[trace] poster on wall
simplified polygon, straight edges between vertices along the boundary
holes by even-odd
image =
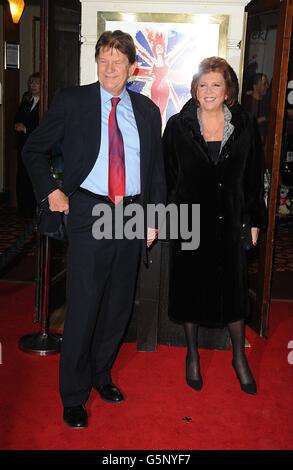
[[[20,65],[20,45],[18,44],[5,42],[4,66],[4,69],[19,69]]]
[[[153,100],[160,109],[162,118],[163,128],[170,116],[180,111],[185,102],[190,98],[190,85],[193,76],[196,72],[199,63],[203,58],[216,55],[226,58],[226,50],[228,23],[228,16],[223,15],[219,16],[183,14],[128,13],[98,12],[98,36],[105,30],[114,30],[119,29],[129,33],[134,39],[137,51],[137,67],[127,86],[131,90],[144,94]]]

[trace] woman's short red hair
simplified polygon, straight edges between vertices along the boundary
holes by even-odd
[[[225,102],[229,108],[236,103],[238,99],[239,89],[239,85],[238,81],[237,76],[234,70],[228,63],[224,58],[214,56],[202,60],[199,66],[198,72],[194,76],[192,80],[191,87],[191,95],[198,105],[197,95],[198,85],[201,76],[210,72],[217,72],[221,73],[225,81],[226,85],[226,90],[227,98]]]

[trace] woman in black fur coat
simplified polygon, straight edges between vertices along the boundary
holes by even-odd
[[[233,348],[233,366],[243,392],[256,394],[256,385],[245,354],[245,322],[249,306],[245,247],[243,241],[243,234],[248,223],[253,245],[257,244],[259,229],[264,227],[266,214],[263,192],[263,151],[256,119],[246,112],[237,101],[239,88],[236,73],[223,58],[211,57],[202,61],[191,85],[192,98],[184,106],[181,112],[171,117],[167,124],[163,138],[169,203],[181,204],[200,204],[200,244],[197,250],[181,250],[181,240],[171,240],[171,257],[169,314],[172,319],[183,323],[187,342],[186,373],[186,383],[197,391],[203,387],[197,342],[199,325],[215,327],[228,326]]]

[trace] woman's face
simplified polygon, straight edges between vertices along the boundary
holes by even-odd
[[[38,78],[32,78],[30,82],[30,86],[31,94],[34,96],[38,96],[40,93],[40,79]]]
[[[202,75],[199,81],[197,91],[197,98],[199,102],[202,109],[208,111],[214,111],[218,110],[222,107],[225,100],[227,98],[226,85],[223,75],[219,72],[214,72],[212,71]]]

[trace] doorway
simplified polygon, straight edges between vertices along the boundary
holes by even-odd
[[[291,204],[288,185],[290,178],[290,164],[291,152],[286,150],[287,135],[286,100],[287,94],[289,57],[292,33],[293,6],[291,0],[285,0],[281,3],[277,0],[269,0],[265,2],[258,0],[253,0],[245,8],[247,21],[241,102],[245,108],[257,117],[264,150],[264,180],[265,198],[268,210],[268,220],[267,229],[261,234],[257,249],[250,252],[248,256],[249,266],[249,277],[251,308],[252,315],[250,325],[262,336],[268,336],[271,299],[276,295],[279,299],[286,294],[279,289],[290,283],[291,278],[289,266],[292,249],[290,234]],[[285,194],[283,186],[284,172],[287,180]],[[285,204],[280,203],[280,190],[282,190],[282,202],[287,198]],[[289,290],[285,297],[293,297]],[[284,248],[287,244],[288,249],[286,255]],[[287,213],[282,217],[282,211]]]
[[[16,182],[18,154],[16,146],[16,137],[14,129],[14,121],[21,99],[27,91],[28,76],[39,71],[41,75],[40,116],[45,112],[56,91],[62,87],[79,85],[79,65],[80,45],[79,36],[81,17],[81,8],[80,1],[76,0],[71,2],[58,0],[26,0],[24,10],[19,24],[13,25],[7,1],[5,4],[6,30],[13,30],[14,37],[7,36],[6,41],[19,43],[20,57],[20,69],[6,70],[5,117],[7,128],[5,135],[5,174],[7,199],[1,207],[1,220],[0,229],[5,235],[1,237],[0,251],[3,252],[13,245],[26,229],[27,225],[31,224],[32,218],[19,215],[16,194]],[[34,282],[36,277],[36,241],[33,234],[25,242],[20,252],[9,264],[2,274],[3,279],[21,282]],[[10,227],[9,233],[6,226]]]
[[[273,262],[272,285],[272,299],[277,300],[282,300],[293,301],[293,40],[291,36],[291,42],[287,81],[286,97],[285,106],[283,131],[280,163],[279,178],[278,197],[276,217],[276,225],[275,248]]]
[[[35,274],[34,245],[31,211],[33,213],[34,199],[32,186],[27,184],[28,177],[24,171],[21,158],[21,149],[25,139],[38,123],[38,94],[35,88],[34,97],[28,80],[34,73],[40,71],[40,0],[27,0],[19,23],[15,24],[12,20],[8,2],[4,2],[3,7],[4,39],[6,43],[17,44],[19,52],[19,67],[7,66],[3,72],[4,80],[3,87],[5,91],[3,95],[4,129],[4,153],[3,190],[1,203],[0,224],[1,238],[0,249],[1,253],[5,253],[4,269],[1,273],[1,279],[10,281],[25,282],[33,282]],[[17,123],[22,124],[27,131],[15,128]],[[31,82],[39,82],[39,78],[34,77]],[[14,251],[11,247],[15,246],[19,247]]]

